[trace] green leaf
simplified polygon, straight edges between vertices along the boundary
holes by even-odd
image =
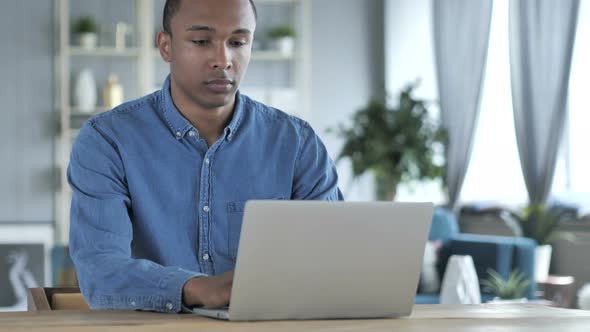
[[[347,158],[351,160],[353,174],[356,178],[368,171],[380,172],[379,177],[383,179],[389,176],[388,183],[408,183],[418,180],[435,179],[444,176],[446,167],[445,153],[448,142],[448,132],[431,118],[427,108],[427,102],[413,96],[413,92],[418,83],[414,83],[409,85],[402,90],[397,99],[397,106],[392,107],[387,103],[388,97],[385,92],[378,94],[369,100],[365,106],[353,113],[349,127],[341,124],[331,131],[344,140],[343,147],[338,156],[337,161]]]
[[[78,18],[76,22],[74,23],[73,28],[74,33],[96,33],[97,31],[97,25],[95,20],[94,17],[90,16],[83,16],[79,18]]]
[[[524,293],[530,282],[523,273],[516,269],[511,272],[507,280],[502,277],[499,273],[492,269],[487,269],[488,277],[481,281],[484,291],[489,292],[502,299],[515,299],[523,297]]]
[[[543,204],[534,203],[527,206],[520,211],[516,212],[505,209],[501,209],[493,212],[499,217],[505,221],[509,227],[514,228],[516,225],[518,228],[515,234],[534,239],[539,245],[552,243],[559,240],[575,241],[576,239],[572,233],[560,230],[559,228],[562,223],[569,220],[575,219],[570,213],[559,207],[546,208]]]

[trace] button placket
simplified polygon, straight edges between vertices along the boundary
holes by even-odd
[[[200,243],[199,252],[202,272],[209,274],[214,274],[213,261],[214,258],[211,255],[210,240],[209,236],[211,227],[212,211],[210,192],[211,178],[211,168],[212,158],[215,152],[223,141],[219,140],[209,148],[206,148],[202,166],[201,169],[200,203],[201,207],[199,232],[200,230]]]
[[[208,166],[209,154],[212,152],[210,148],[205,155],[204,161],[204,165],[208,165],[201,168],[201,197],[200,201],[202,205],[201,211],[201,223],[200,227],[201,237],[200,256],[202,263],[202,271],[206,273],[213,273],[212,261],[211,260],[209,244],[210,240],[209,236],[211,224],[211,208],[210,203],[211,197],[209,196],[210,192],[210,170]]]

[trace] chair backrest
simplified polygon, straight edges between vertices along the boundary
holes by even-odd
[[[459,234],[459,229],[458,224],[455,217],[449,210],[442,208],[436,208],[433,214],[433,218],[430,230],[429,237],[429,241],[437,240],[441,240],[445,242],[453,238]]]
[[[65,288],[29,288],[27,295],[27,307],[28,311],[60,310],[89,310],[89,307],[82,295],[79,288],[75,287],[67,287]]]

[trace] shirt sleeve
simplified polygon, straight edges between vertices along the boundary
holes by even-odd
[[[297,200],[344,200],[343,196],[338,186],[338,175],[334,163],[331,159],[323,143],[310,126],[306,123],[301,127],[300,136],[300,145],[296,160],[292,199]]]
[[[72,202],[70,216],[70,253],[75,265],[82,293],[92,309],[134,309],[167,312],[178,312],[182,310],[182,288],[187,280],[204,274],[170,266],[163,266],[149,260],[132,258],[131,247],[133,236],[133,229],[130,216],[131,200],[127,187],[123,163],[116,145],[93,122],[87,122],[81,130],[72,150],[68,172],[68,181],[72,189]]]

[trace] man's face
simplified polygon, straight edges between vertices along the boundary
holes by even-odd
[[[171,20],[172,37],[169,41],[169,52],[164,56],[166,61],[170,63],[172,80],[181,93],[192,102],[206,109],[218,108],[233,102],[236,91],[246,71],[250,59],[252,40],[256,23],[253,10],[248,0],[183,0],[178,11]],[[171,38],[167,35],[163,38]]]

